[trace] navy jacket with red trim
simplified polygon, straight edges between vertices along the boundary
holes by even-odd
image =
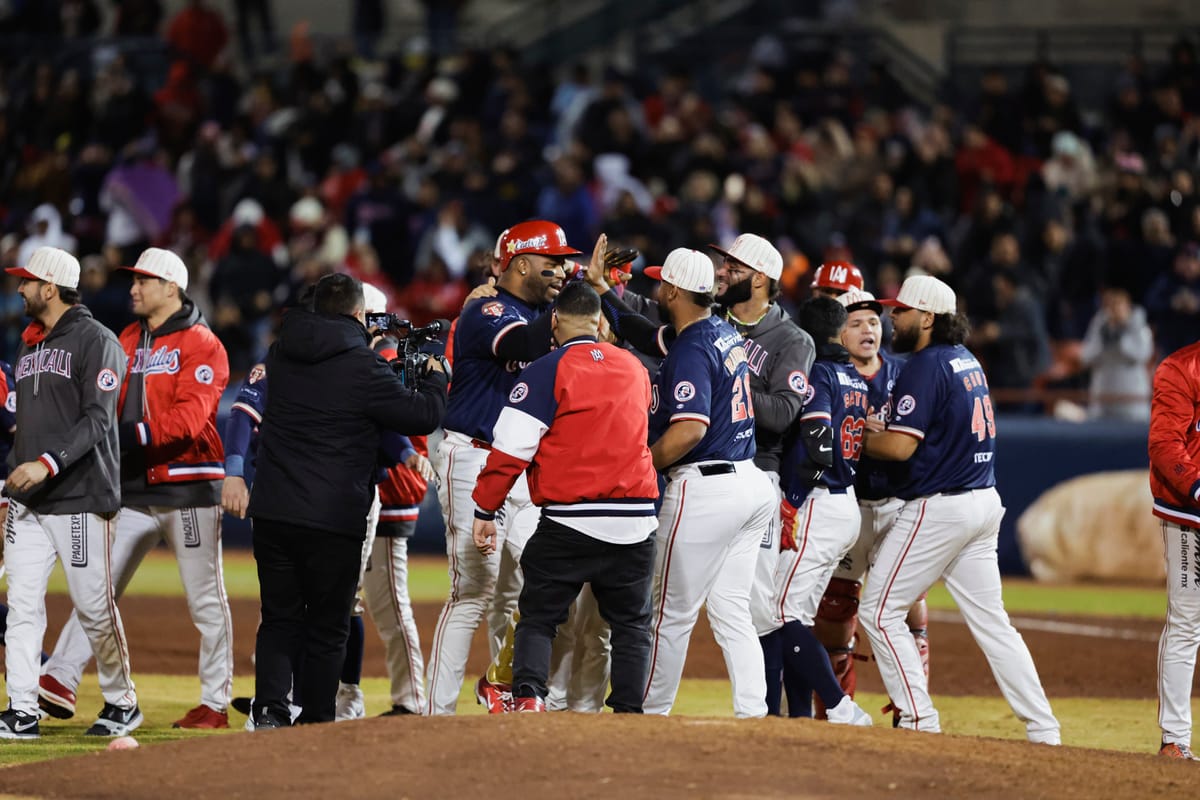
[[[1148,442],[1150,465],[1149,481],[1154,500],[1153,512],[1156,516],[1184,526],[1200,526],[1200,342],[1177,350],[1159,365],[1154,374],[1151,418]]]

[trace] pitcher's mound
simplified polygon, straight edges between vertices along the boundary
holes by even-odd
[[[883,792],[895,797],[1066,798],[1179,796],[1184,785],[1200,786],[1200,770],[1195,765],[1146,756],[1033,745],[1019,742],[922,734],[881,728],[851,729],[814,721],[595,716],[560,713],[448,718],[391,718],[179,741],[116,754],[102,753],[2,770],[0,780],[5,792],[47,798],[148,799],[353,797],[357,800],[435,797],[540,798],[734,798],[871,797]]]

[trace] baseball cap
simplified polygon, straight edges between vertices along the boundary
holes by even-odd
[[[827,288],[845,291],[852,289],[862,290],[864,286],[863,278],[860,270],[854,265],[846,261],[832,261],[821,264],[815,272],[811,288]]]
[[[906,278],[895,300],[879,300],[882,305],[905,308],[912,308],[937,314],[953,314],[957,312],[957,298],[952,288],[937,278],[926,275],[917,275]]]
[[[860,310],[868,309],[882,315],[883,306],[881,302],[877,300],[873,294],[864,290],[850,289],[837,297],[836,300],[844,306],[848,313]]]
[[[121,267],[137,274],[159,278],[166,281],[176,283],[180,290],[186,290],[188,283],[188,271],[182,259],[174,253],[168,250],[153,247],[144,250],[133,267]]]
[[[380,289],[368,283],[362,282],[362,289],[364,300],[364,311],[367,313],[381,313],[386,312],[387,301],[386,296]]]
[[[505,229],[496,240],[493,256],[495,261],[500,261],[502,258],[502,249],[504,244],[505,238],[509,232],[509,229]]]
[[[670,252],[663,265],[646,267],[644,273],[647,277],[669,283],[685,290],[704,293],[712,293],[715,282],[715,274],[712,261],[706,254],[687,248],[677,248]]]
[[[67,251],[47,246],[43,246],[34,251],[26,266],[7,268],[5,272],[30,280],[38,280],[68,288],[77,288],[79,283],[80,265],[77,259]]]
[[[738,236],[727,251],[718,246],[710,244],[710,248],[723,255],[746,265],[774,280],[779,280],[782,274],[783,262],[781,254],[771,243],[761,236],[746,233]]]
[[[501,244],[501,271],[506,270],[513,257],[524,254],[534,254],[546,256],[558,256],[581,255],[581,251],[570,247],[567,243],[565,232],[555,223],[544,220],[534,220],[516,224],[503,234]]]

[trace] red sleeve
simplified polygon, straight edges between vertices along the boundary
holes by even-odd
[[[139,424],[138,435],[144,445],[163,446],[183,441],[193,441],[199,437],[206,424],[215,419],[218,403],[230,377],[227,355],[219,340],[205,328],[201,328],[203,335],[191,336],[183,343],[180,368],[176,380],[174,398],[168,407],[152,409],[152,416]]]
[[[489,454],[486,464],[479,476],[472,497],[477,506],[476,517],[490,519],[494,517],[494,512],[501,507],[516,481],[530,463],[497,450],[492,450]]]
[[[1193,502],[1198,502],[1197,493],[1200,489],[1200,466],[1188,451],[1187,438],[1192,424],[1194,403],[1197,393],[1189,377],[1175,361],[1169,359],[1161,364],[1154,374],[1151,418],[1148,449],[1151,467],[1161,479],[1181,495],[1190,497]]]

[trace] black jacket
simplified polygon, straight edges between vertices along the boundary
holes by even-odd
[[[265,366],[271,382],[261,429],[256,475],[249,504],[250,517],[290,523],[359,539],[365,538],[368,511],[373,497],[376,462],[383,429],[414,435],[430,434],[439,426],[445,411],[447,380],[442,373],[432,373],[413,390],[405,388],[390,366],[370,349],[367,331],[357,320],[344,316],[327,316],[297,309],[285,314],[277,340],[268,353]]]

